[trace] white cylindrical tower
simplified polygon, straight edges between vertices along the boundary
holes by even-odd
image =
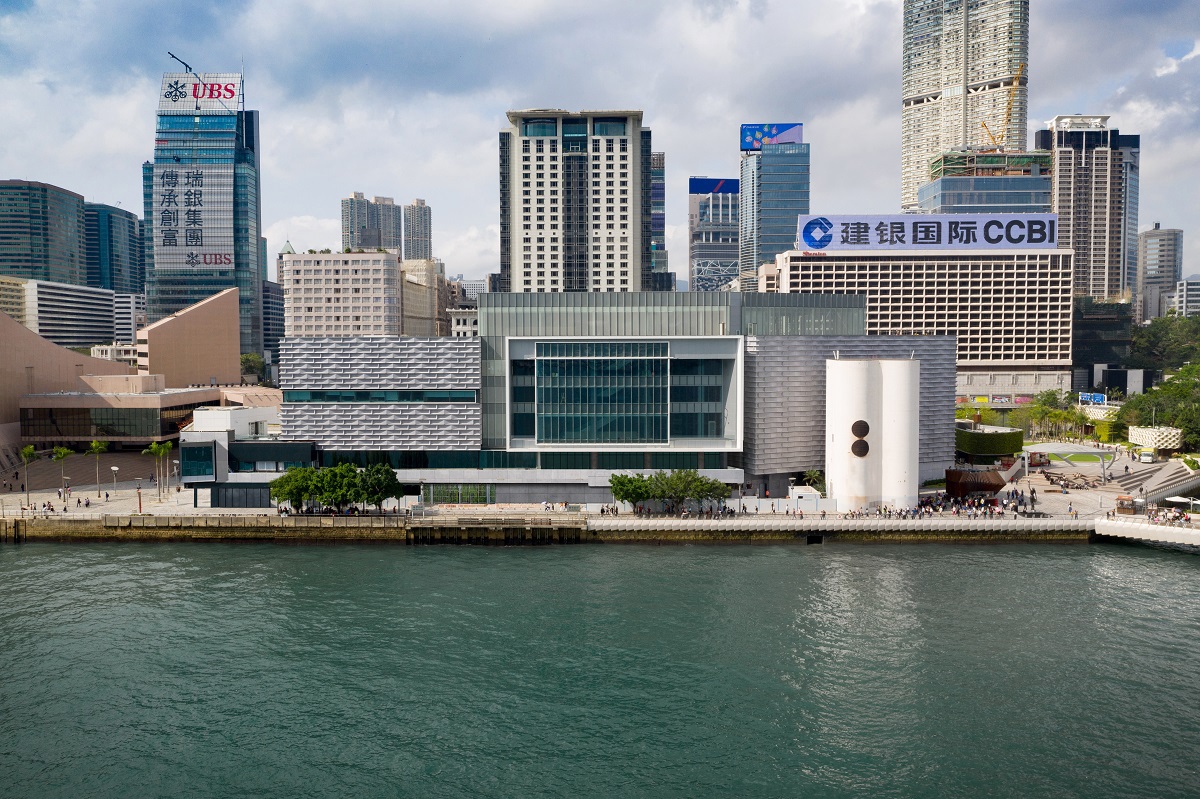
[[[880,470],[879,499],[885,505],[897,508],[911,508],[917,505],[920,484],[919,477],[920,446],[919,425],[920,362],[916,360],[877,360],[881,376],[881,435],[879,439]]]
[[[825,454],[827,495],[836,501],[839,511],[857,510],[878,502],[881,470],[877,443],[880,439],[880,407],[881,389],[880,372],[876,361],[856,359],[832,359],[826,361],[826,417]]]

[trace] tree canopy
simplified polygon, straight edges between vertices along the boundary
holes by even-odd
[[[270,492],[273,499],[288,502],[292,508],[301,508],[305,502],[311,501],[340,510],[353,503],[365,503],[376,506],[382,512],[382,504],[386,499],[399,497],[402,487],[389,465],[380,463],[361,471],[351,464],[344,463],[330,468],[293,467],[270,483]]]
[[[1200,363],[1200,317],[1182,317],[1171,314],[1153,320],[1147,325],[1133,327],[1130,355],[1126,362],[1130,368],[1172,369],[1183,366],[1189,362]]]
[[[1184,366],[1174,377],[1159,384],[1145,393],[1130,397],[1118,411],[1117,420],[1125,425],[1178,427],[1183,430],[1185,448],[1192,452],[1200,451],[1200,364]]]
[[[610,477],[610,487],[616,500],[636,505],[651,500],[667,502],[676,507],[689,500],[700,501],[726,499],[730,494],[729,486],[719,481],[700,475],[696,470],[686,469],[667,472],[659,471],[651,475],[634,474],[630,475],[614,474]]]

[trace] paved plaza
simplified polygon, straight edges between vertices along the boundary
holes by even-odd
[[[274,514],[275,509],[192,508],[192,490],[178,489],[174,478],[161,500],[156,486],[152,482],[153,462],[149,457],[131,453],[117,453],[100,456],[101,484],[98,498],[95,480],[95,462],[81,455],[74,455],[65,462],[71,494],[65,501],[56,493],[60,483],[59,464],[41,460],[30,466],[31,482],[36,489],[30,492],[31,505],[39,510],[47,501],[54,506],[56,514],[68,517],[97,516],[104,514],[124,515],[138,513],[138,481],[120,479],[125,473],[143,475],[141,481],[141,512],[156,515]],[[1096,489],[1061,492],[1036,468],[1007,485],[1005,491],[1015,488],[1029,495],[1031,488],[1037,491],[1036,510],[1063,519],[1076,512],[1079,519],[1102,518],[1115,508],[1117,495],[1139,496],[1139,488],[1152,487],[1175,472],[1165,471],[1184,469],[1179,463],[1141,464],[1120,453],[1109,471],[1112,480]],[[1101,464],[1093,461],[1068,464],[1054,458],[1045,471],[1066,477],[1077,474],[1094,481],[1101,477]],[[20,516],[25,497],[19,490],[20,476],[11,490],[0,490],[0,516]],[[120,464],[114,489],[111,466]],[[10,472],[3,475],[4,481],[12,481]],[[527,513],[529,509],[522,507],[513,511]],[[493,508],[488,512],[503,512],[503,508]]]

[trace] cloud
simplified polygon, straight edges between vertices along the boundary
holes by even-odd
[[[499,267],[497,137],[509,108],[640,108],[667,160],[669,244],[673,269],[686,275],[686,180],[689,175],[737,176],[737,129],[741,122],[802,121],[813,150],[813,210],[879,212],[898,208],[901,0],[820,3],[815,0],[614,0],[602,4],[554,0],[463,0],[457,3],[321,0],[194,0],[184,5],[128,0],[119,9],[93,0],[43,0],[0,10],[0,175],[54,182],[96,199],[141,210],[141,163],[152,154],[154,112],[161,73],[178,69],[168,49],[202,72],[245,69],[248,104],[261,112],[263,217],[272,252],[290,235],[297,249],[338,245],[339,200],[353,191],[427,201],[433,211],[435,252],[453,273],[481,276]],[[1193,0],[1159,0],[1152,8],[1122,0],[1042,0],[1031,4],[1030,127],[1063,112],[1110,113],[1125,131],[1143,134],[1142,217],[1162,213],[1166,222],[1197,231],[1188,182],[1197,158],[1185,144],[1198,133],[1200,11]]]

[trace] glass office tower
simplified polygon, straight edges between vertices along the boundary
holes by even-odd
[[[242,75],[231,73],[169,73],[164,75],[159,103],[154,160],[144,165],[148,317],[155,321],[230,287],[239,288],[241,352],[263,352],[262,309],[263,259],[258,161],[259,145],[258,112],[244,110]]]
[[[84,203],[87,283],[91,287],[103,288],[122,294],[141,294],[144,290],[144,272],[140,221],[136,214],[117,207],[95,203]]]
[[[802,125],[798,123],[773,123],[764,125],[742,125],[739,224],[739,267],[745,291],[747,277],[751,285],[756,285],[758,266],[795,247],[797,216],[810,214],[810,146],[802,141]]]
[[[84,199],[81,195],[50,184],[20,180],[0,180],[0,275],[33,280],[80,285],[87,285],[85,241]]]

